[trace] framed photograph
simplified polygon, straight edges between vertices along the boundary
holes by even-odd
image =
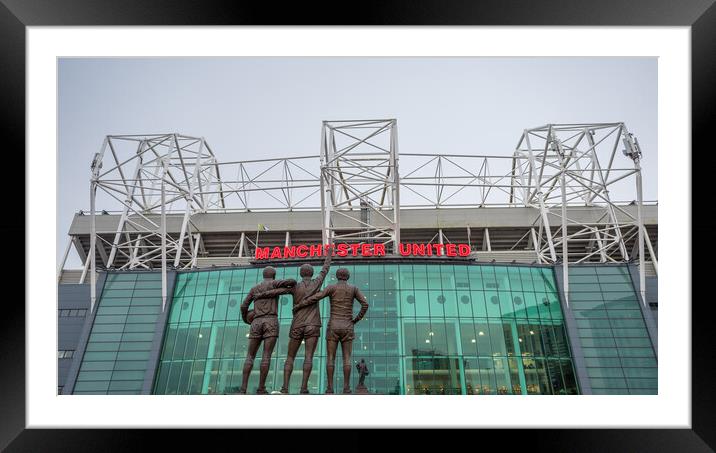
[[[551,4],[527,5],[516,15],[489,4],[462,10],[428,5],[422,10],[355,15],[357,26],[287,26],[289,11],[248,24],[217,12],[126,3],[99,8],[7,2],[4,12],[5,95],[12,146],[27,149],[26,306],[9,308],[2,351],[6,381],[1,399],[10,418],[3,425],[2,445],[17,451],[63,448],[79,439],[128,444],[142,439],[112,431],[79,432],[79,428],[546,428],[544,447],[639,449],[673,448],[708,451],[713,445],[713,393],[705,357],[710,356],[704,307],[692,302],[691,280],[705,269],[690,265],[691,197],[691,158],[692,138],[704,137],[714,69],[714,8],[696,1],[675,7],[620,3],[590,19]],[[17,244],[22,229],[9,229],[7,245]],[[231,11],[243,19],[250,10],[237,4]],[[605,437],[604,429],[627,429]],[[54,235],[46,232],[54,213]]]

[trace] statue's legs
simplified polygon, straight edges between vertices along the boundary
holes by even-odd
[[[294,361],[301,343],[301,340],[292,338],[289,341],[288,347],[287,358],[285,362],[284,369],[284,376],[283,385],[281,389],[281,393],[289,393],[289,387],[290,379],[293,369]]]
[[[343,393],[351,393],[350,384],[350,377],[352,366],[351,367],[352,344],[352,340],[343,340],[341,343],[342,348],[343,362],[344,384],[343,389]]]
[[[309,337],[305,339],[305,355],[303,367],[303,375],[301,388],[300,393],[308,394],[308,383],[312,369],[312,365],[314,353],[316,349],[319,337]]]
[[[250,338],[247,351],[247,355],[245,360],[243,368],[242,383],[239,393],[245,394],[247,390],[247,386],[249,377],[253,366],[254,359],[256,355],[259,346],[261,342],[261,338]]]
[[[259,386],[257,390],[257,394],[266,394],[265,383],[270,366],[271,356],[277,340],[277,337],[269,337],[264,340],[263,352],[260,367],[260,371]]]
[[[333,394],[333,379],[335,363],[335,358],[337,346],[337,341],[333,340],[327,340],[327,360],[326,369],[327,379],[327,383],[326,394]]]

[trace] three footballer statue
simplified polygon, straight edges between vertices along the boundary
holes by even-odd
[[[291,293],[293,301],[293,318],[289,333],[289,342],[281,392],[287,394],[295,359],[301,344],[305,343],[303,370],[300,394],[308,394],[308,383],[312,369],[313,358],[319,339],[322,325],[318,302],[325,297],[329,297],[330,313],[326,335],[327,349],[327,394],[334,393],[333,387],[336,351],[340,342],[343,358],[344,394],[351,393],[350,385],[352,346],[354,335],[354,325],[364,317],[369,307],[366,298],[356,286],[348,283],[350,276],[348,269],[341,268],[336,271],[337,283],[319,291],[330,268],[332,256],[328,252],[318,277],[313,279],[314,269],[309,263],[300,266],[301,281],[289,280],[275,280],[276,270],[268,265],[263,272],[264,280],[253,287],[241,305],[242,320],[250,326],[247,355],[244,365],[240,393],[246,393],[248,380],[258,348],[264,342],[257,394],[266,394],[265,382],[279,330],[278,313],[278,296]],[[353,318],[353,306],[355,300],[361,304],[360,312]],[[252,301],[254,305],[253,311],[248,309]]]

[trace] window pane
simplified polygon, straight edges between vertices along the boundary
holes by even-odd
[[[365,319],[355,327],[356,337],[353,344],[353,360],[365,359],[372,371],[365,382],[371,392],[387,394],[509,394],[518,393],[539,394],[568,393],[569,384],[560,357],[571,367],[570,351],[561,320],[561,311],[552,268],[480,264],[376,264],[347,265],[352,283],[360,287],[369,299],[370,308]],[[249,288],[260,281],[260,268],[179,272],[172,300],[154,392],[167,394],[208,393],[236,393],[241,382],[242,369],[247,349],[249,327],[240,320],[239,306]],[[127,316],[125,321],[102,325],[119,325],[119,330],[97,334],[120,334],[122,359],[113,370],[122,381],[135,382],[142,361],[123,354],[149,352],[161,303],[142,293],[141,304],[131,299],[127,309],[105,314]],[[289,331],[292,318],[290,296],[279,298],[280,329],[267,380],[267,389],[278,389],[281,385]],[[325,389],[325,340],[329,301],[325,298],[319,304],[323,321],[321,339],[316,350],[309,388],[317,393]],[[601,335],[616,328],[631,329],[631,325],[612,326],[609,318],[579,318],[588,323],[579,333],[593,349],[607,349],[608,342],[600,342]],[[301,347],[294,364],[290,391],[297,392],[302,377],[303,351]],[[276,278],[298,278],[298,266],[280,266]],[[249,382],[249,392],[255,391],[262,351],[260,347]],[[155,290],[150,280],[135,290]],[[643,347],[641,341],[627,342],[632,350]],[[576,310],[589,311],[594,305],[575,305]],[[342,373],[336,373],[335,386],[342,386]],[[335,281],[335,267],[324,284]],[[643,358],[616,356],[616,361]],[[356,385],[358,377],[354,370],[351,385]],[[115,336],[104,338],[105,342],[118,341]],[[617,317],[618,321],[632,321],[627,317]],[[623,304],[618,310],[631,310]]]

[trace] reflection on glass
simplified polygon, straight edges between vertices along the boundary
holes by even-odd
[[[366,360],[371,373],[365,380],[370,392],[380,394],[458,394],[481,395],[516,394],[565,394],[578,393],[551,268],[525,266],[423,264],[350,264],[351,282],[360,287],[369,299],[371,307],[363,321],[356,326],[353,361]],[[154,388],[157,394],[229,394],[238,392],[250,328],[241,321],[239,307],[248,290],[260,280],[259,269],[239,269],[179,273],[177,277]],[[281,387],[288,332],[292,316],[290,297],[282,296],[279,306],[280,330],[266,385],[269,393]],[[315,354],[309,389],[314,394],[325,390],[325,338],[328,301],[324,300],[319,304],[324,321],[322,336]],[[300,385],[304,355],[301,348],[294,364],[290,392],[296,393]],[[278,278],[299,278],[297,265],[278,268]],[[249,381],[249,393],[258,383],[258,369],[255,365]],[[616,326],[588,327],[592,329],[634,329],[631,325],[623,323]],[[640,381],[652,376],[629,376],[634,385],[648,385]],[[100,301],[99,307],[117,305],[118,298]],[[616,356],[615,360],[642,360],[646,357]],[[636,341],[621,343],[635,350],[643,343]],[[324,285],[336,282],[333,268]],[[352,373],[351,387],[357,384],[358,374]],[[88,382],[88,388],[102,386]],[[121,335],[123,325],[117,324]],[[619,322],[631,319],[623,316]]]

